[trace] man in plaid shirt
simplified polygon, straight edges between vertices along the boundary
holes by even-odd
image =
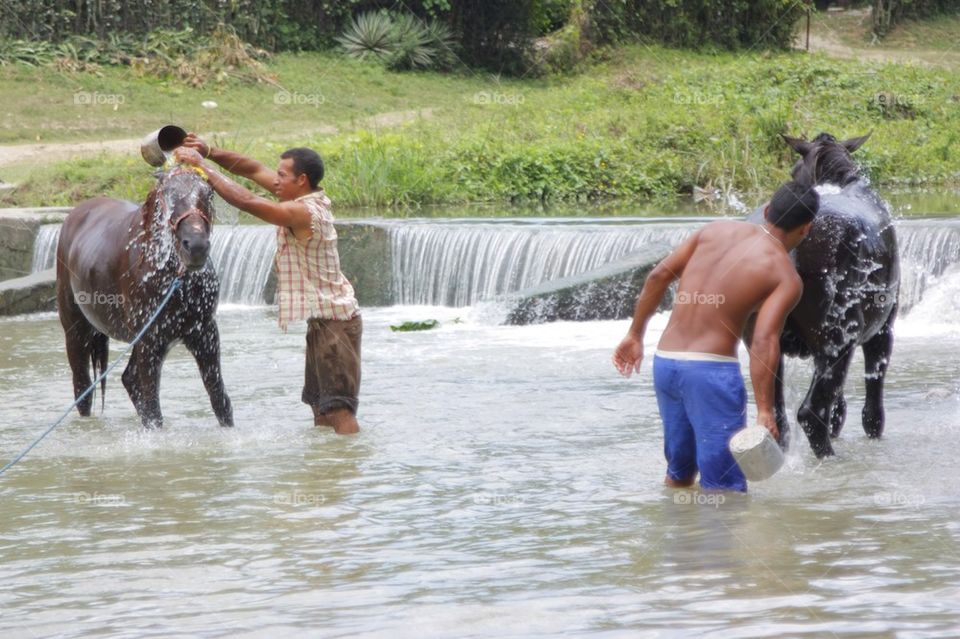
[[[356,417],[360,379],[360,349],[362,323],[353,288],[340,269],[336,232],[328,198],[319,184],[324,172],[322,160],[315,150],[296,148],[283,152],[276,172],[255,160],[231,151],[211,147],[191,133],[175,154],[176,161],[204,168],[213,189],[228,203],[278,227],[276,264],[278,279],[277,297],[280,326],[285,332],[290,321],[308,320],[305,377],[302,401],[312,407],[316,426],[332,426],[337,434],[357,433],[359,429]],[[206,157],[234,174],[250,179],[276,195],[279,203],[255,195],[203,162]]]

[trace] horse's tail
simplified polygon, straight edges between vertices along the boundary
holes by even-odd
[[[90,357],[92,366],[94,379],[100,376],[106,369],[108,361],[109,347],[109,337],[102,333],[95,331],[93,335],[90,353]],[[105,397],[106,376],[101,381],[101,413],[104,409]]]

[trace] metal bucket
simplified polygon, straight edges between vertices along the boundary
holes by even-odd
[[[141,143],[141,154],[144,160],[153,166],[159,167],[163,165],[170,156],[171,152],[183,143],[187,136],[187,131],[175,125],[166,125],[144,137]]]
[[[776,473],[784,463],[784,455],[779,445],[767,429],[758,425],[745,427],[730,438],[729,449],[746,477],[749,481],[761,481],[767,479]]]

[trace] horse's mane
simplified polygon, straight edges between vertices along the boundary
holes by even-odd
[[[849,151],[831,135],[826,133],[820,133],[810,143],[813,148],[793,167],[792,176],[798,182],[811,185],[826,183],[835,184],[842,187],[860,178],[861,174],[860,167],[852,158]]]

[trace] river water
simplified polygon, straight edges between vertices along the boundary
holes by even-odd
[[[799,432],[784,469],[743,496],[665,490],[662,439],[648,360],[632,380],[618,377],[609,358],[628,325],[622,321],[501,327],[505,308],[479,301],[462,307],[405,305],[366,309],[360,436],[343,438],[312,426],[308,408],[298,403],[303,371],[304,331],[281,334],[269,307],[225,304],[219,314],[225,380],[235,408],[236,428],[217,428],[192,360],[182,347],[174,348],[164,368],[161,400],[167,426],[160,432],[143,432],[118,377],[109,378],[104,412],[92,418],[72,417],[0,480],[0,637],[240,637],[309,636],[336,637],[751,637],[814,636],[947,637],[960,635],[960,498],[953,477],[960,423],[960,269],[944,264],[913,308],[899,320],[886,394],[887,432],[881,441],[867,441],[858,422],[863,397],[862,356],[856,355],[847,384],[848,422],[831,460],[817,461]],[[0,320],[0,451],[5,462],[54,421],[73,398],[59,321],[49,314]],[[810,378],[810,364],[794,360],[787,370],[787,405],[794,415]],[[440,328],[421,333],[392,333],[391,323],[439,318]],[[667,317],[656,316],[646,338],[651,353]],[[124,345],[111,342],[111,361]]]

